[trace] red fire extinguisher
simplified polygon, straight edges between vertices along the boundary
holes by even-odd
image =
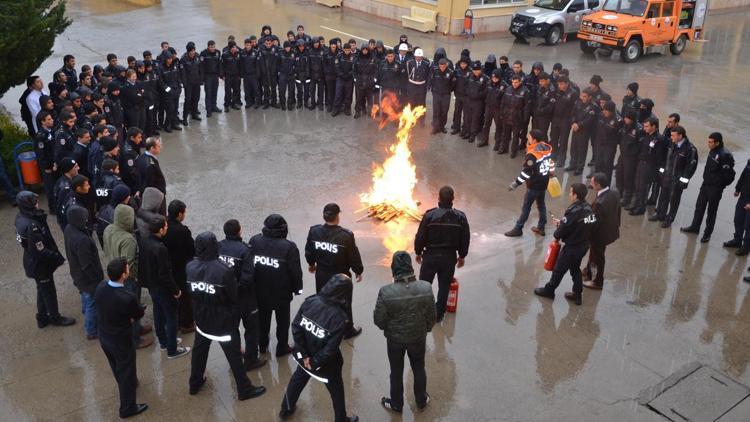
[[[555,239],[549,245],[547,249],[544,264],[544,269],[548,271],[553,271],[554,268],[557,261],[561,245],[559,241]]]
[[[455,313],[457,309],[458,296],[459,288],[459,283],[455,277],[454,277],[449,287],[449,293],[446,307],[446,311],[451,313]]]

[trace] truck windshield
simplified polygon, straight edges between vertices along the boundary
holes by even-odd
[[[643,16],[649,2],[645,0],[607,0],[603,7],[604,11],[616,12],[636,16]]]
[[[560,11],[564,9],[569,2],[569,0],[537,0],[534,4],[534,6],[542,8],[555,10]]]

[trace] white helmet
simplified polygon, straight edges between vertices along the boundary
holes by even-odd
[[[424,57],[423,50],[421,48],[417,48],[414,52],[414,56],[417,57]]]
[[[408,47],[407,45],[402,43],[402,45],[401,43],[398,49],[400,51],[408,51]]]

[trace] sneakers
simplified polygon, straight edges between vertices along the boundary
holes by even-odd
[[[167,356],[169,360],[170,359],[175,359],[186,355],[190,353],[191,349],[192,348],[185,346],[187,347],[179,347],[177,348],[175,353]]]
[[[513,229],[509,231],[504,234],[507,237],[518,237],[522,236],[522,230],[517,228],[513,228]]]
[[[167,350],[167,346],[162,344],[160,344],[160,349],[161,351],[165,351]],[[178,345],[179,346],[182,342],[182,338],[179,338],[179,336],[176,340],[176,345]]]
[[[545,287],[534,288],[534,293],[535,295],[552,299],[556,298],[555,297],[555,293],[553,292],[548,291]]]
[[[431,400],[431,399],[430,395],[426,393],[426,399],[424,403],[417,403],[417,406],[419,410],[424,410]]]
[[[393,405],[393,403],[391,399],[386,397],[382,397],[380,402],[381,404],[385,409],[400,413],[402,412],[402,407],[398,407]]]

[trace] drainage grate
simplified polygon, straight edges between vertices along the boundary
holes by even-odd
[[[711,368],[698,363],[690,363],[657,385],[642,392],[638,399],[639,403],[648,407],[671,421],[678,422],[711,422],[716,421],[729,412],[750,395],[750,388],[736,382],[725,375]]]

